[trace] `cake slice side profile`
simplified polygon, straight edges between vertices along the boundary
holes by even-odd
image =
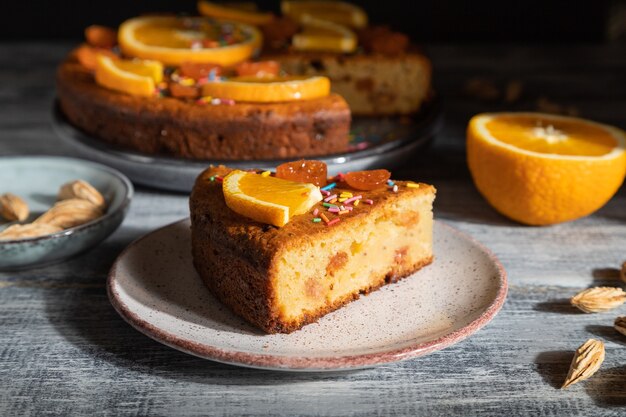
[[[227,206],[223,196],[221,183],[214,178],[225,172],[210,168],[198,177],[190,201],[192,232],[192,246],[194,265],[202,279],[214,295],[237,314],[267,333],[291,333],[365,294],[410,275],[433,261],[432,240],[434,187],[424,184],[396,182],[396,193],[389,187],[361,192],[363,199],[374,204],[362,203],[340,216],[342,220],[329,226],[324,222],[314,222],[312,212],[325,213],[327,208],[322,201],[311,208],[309,213],[295,216],[281,228],[260,223],[236,213]]]

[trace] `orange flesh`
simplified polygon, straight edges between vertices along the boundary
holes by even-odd
[[[195,41],[212,40],[217,40],[219,37],[218,29],[213,25],[205,23],[192,27],[187,27],[183,20],[174,20],[168,25],[146,25],[138,27],[134,30],[134,35],[137,41],[149,46],[183,49],[189,49],[191,44]],[[221,47],[220,43],[216,43],[215,47]],[[202,48],[208,48],[204,44]],[[242,42],[248,39],[241,39]],[[242,36],[239,34],[234,37]]]
[[[272,177],[262,177],[259,175],[245,175],[239,182],[239,186],[242,192],[247,195],[253,195],[260,200],[270,202],[290,208],[290,213],[292,213],[302,205],[302,199],[309,194],[309,190],[305,188],[299,183],[294,182]]]
[[[487,122],[486,127],[493,137],[502,142],[522,149],[539,153],[578,156],[601,156],[611,152],[617,143],[609,132],[599,127],[574,121],[526,116],[511,117],[507,116],[500,116]]]

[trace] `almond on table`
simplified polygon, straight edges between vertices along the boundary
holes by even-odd
[[[589,339],[577,349],[572,360],[568,374],[562,388],[562,390],[574,384],[587,379],[597,372],[604,360],[605,356],[605,347],[603,342],[593,339]]]
[[[581,291],[573,297],[571,299],[571,304],[574,306],[587,313],[591,313],[602,312],[610,310],[620,306],[626,302],[626,293],[621,288],[613,287],[596,287]]]

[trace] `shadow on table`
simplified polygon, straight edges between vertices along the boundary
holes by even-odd
[[[584,389],[598,407],[607,408],[626,407],[626,378],[623,377],[626,375],[626,365],[611,368],[599,369],[598,373],[585,382]]]
[[[444,183],[439,186],[435,185],[437,188],[437,196],[435,202],[435,214],[437,218],[444,219],[461,220],[467,223],[492,226],[515,227],[520,227],[520,224],[512,221],[501,215],[492,208],[474,188],[473,184],[458,184]]]
[[[570,299],[564,298],[560,298],[537,303],[534,305],[533,310],[543,312],[562,314],[580,315],[585,314],[583,312],[571,305]]]
[[[106,362],[112,365],[110,371],[112,375],[119,368],[135,371],[179,381],[207,384],[223,383],[226,379],[230,385],[276,385],[313,380],[331,379],[335,381],[361,371],[367,376],[367,370],[317,373],[293,373],[257,370],[232,366],[198,358],[178,351],[161,344],[135,330],[118,315],[108,300],[105,283],[108,271],[116,257],[130,242],[116,242],[103,252],[89,254],[68,263],[63,269],[67,274],[67,281],[73,281],[54,290],[46,291],[46,312],[48,320],[67,341],[79,349],[83,355],[92,357],[94,363]],[[75,278],[82,270],[89,270],[90,281],[73,286]],[[106,373],[106,368],[103,364],[100,372]],[[97,263],[97,268],[90,268]],[[99,271],[94,275],[93,270]]]
[[[569,351],[561,350],[559,351],[547,351],[539,353],[534,360],[535,366],[537,371],[545,382],[554,388],[560,388],[565,380],[567,375],[574,351]]]
[[[615,281],[618,281],[621,285],[620,274],[620,270],[616,268],[597,268],[592,270],[592,275],[595,281],[599,284],[606,281],[608,285],[615,285]]]
[[[619,345],[626,347],[626,338],[621,334],[611,325],[587,325],[585,328],[587,331],[595,336],[605,340],[610,341]],[[611,324],[614,316],[607,317],[607,322]]]

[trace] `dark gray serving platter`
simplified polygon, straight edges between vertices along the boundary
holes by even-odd
[[[443,116],[441,101],[436,98],[429,101],[420,113],[412,117],[362,118],[354,118],[351,130],[352,136],[351,151],[343,153],[309,158],[323,161],[328,165],[329,176],[342,172],[379,168],[392,168],[401,164],[411,157],[416,150],[423,148],[431,141],[442,124]],[[115,168],[124,173],[135,183],[166,190],[187,192],[191,190],[196,177],[211,164],[216,165],[223,164],[233,168],[244,169],[256,168],[261,169],[272,169],[287,160],[191,160],[166,156],[142,154],[110,145],[89,135],[70,124],[56,102],[53,109],[53,126],[58,135],[65,141],[74,147],[81,156]]]

